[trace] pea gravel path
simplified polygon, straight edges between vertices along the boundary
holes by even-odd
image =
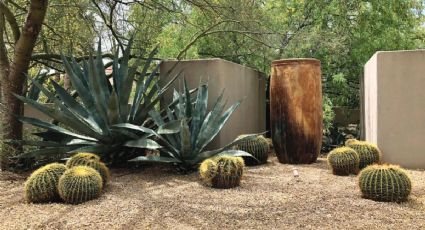
[[[409,171],[414,182],[414,188],[409,201],[402,204],[376,202],[360,198],[360,193],[357,187],[357,180],[356,176],[344,177],[333,176],[328,169],[324,158],[320,158],[316,164],[297,166],[300,176],[296,179],[291,171],[294,166],[279,164],[274,156],[267,165],[248,168],[240,187],[227,190],[220,190],[208,188],[199,183],[195,173],[188,175],[176,175],[164,168],[157,167],[135,172],[115,170],[110,184],[100,198],[80,205],[68,205],[59,203],[34,205],[25,203],[22,196],[24,177],[0,171],[0,229],[152,229],[425,229],[425,172],[413,170]]]

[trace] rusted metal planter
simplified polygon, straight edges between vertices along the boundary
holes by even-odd
[[[322,140],[322,97],[321,78],[320,61],[315,59],[287,59],[272,61],[272,67],[270,85],[270,123],[272,134],[272,140],[279,162],[293,164],[306,164],[315,162],[320,152]]]

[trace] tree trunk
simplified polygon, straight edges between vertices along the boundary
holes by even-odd
[[[17,118],[23,114],[23,103],[12,94],[22,95],[24,90],[25,82],[25,76],[28,71],[31,56],[45,16],[48,4],[48,0],[31,0],[30,6],[25,23],[23,27],[19,38],[14,45],[14,55],[10,65],[9,70],[7,75],[2,76],[1,82],[2,102],[4,109],[1,120],[2,126],[3,139],[14,139],[18,140],[22,139],[22,124]],[[7,165],[0,165],[2,169],[7,168]],[[13,146],[16,148],[19,146]]]

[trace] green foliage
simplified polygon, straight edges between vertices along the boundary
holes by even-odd
[[[100,157],[94,154],[90,153],[77,153],[67,160],[66,165],[69,169],[70,168],[77,166],[86,166],[90,167],[94,169],[100,174],[102,178],[103,186],[105,186],[109,180],[110,178],[110,174],[109,170],[106,165],[102,162],[100,161]]]
[[[24,117],[20,118],[21,121],[47,130],[34,135],[42,137],[45,141],[23,141],[22,145],[29,145],[40,146],[37,150],[25,153],[18,157],[22,158],[34,157],[38,159],[47,156],[56,156],[60,158],[75,152],[91,152],[99,154],[106,161],[112,163],[121,163],[133,158],[137,155],[135,148],[155,149],[160,147],[155,141],[148,139],[150,134],[133,133],[121,128],[112,128],[113,124],[126,123],[138,126],[142,125],[148,117],[148,113],[159,101],[171,82],[161,88],[157,85],[159,64],[155,66],[151,73],[147,73],[152,63],[156,50],[152,51],[143,66],[142,71],[138,72],[139,67],[142,63],[142,59],[138,59],[133,66],[129,66],[130,53],[132,43],[131,39],[122,57],[118,58],[118,51],[111,64],[113,71],[110,77],[106,75],[101,52],[100,43],[95,57],[91,56],[88,61],[77,62],[75,58],[62,57],[65,69],[78,95],[78,101],[58,84],[51,80],[56,93],[50,91],[34,80],[33,84],[43,92],[55,106],[49,106],[21,96],[15,95],[21,100],[58,122],[60,124],[53,124],[34,118]],[[130,99],[130,93],[135,86],[135,96]],[[112,77],[113,85],[107,78]]]
[[[219,149],[207,151],[204,151],[205,148],[220,131],[235,109],[239,106],[240,102],[237,102],[225,111],[225,102],[223,102],[223,91],[209,112],[207,108],[208,94],[207,85],[201,84],[197,90],[197,98],[192,98],[185,80],[183,92],[181,93],[174,91],[174,103],[163,111],[167,114],[166,122],[158,111],[152,111],[149,113],[152,119],[159,128],[156,132],[140,127],[128,124],[116,125],[120,128],[127,128],[133,131],[147,132],[155,136],[163,148],[160,149],[161,153],[160,156],[140,156],[130,160],[136,162],[152,162],[173,163],[187,170],[195,169],[198,164],[204,160],[220,153],[242,142],[256,137],[258,135],[249,135],[242,139],[234,141]],[[242,151],[234,150],[227,153],[239,156],[253,156],[248,153]]]
[[[355,150],[359,155],[360,160],[359,167],[361,169],[365,168],[366,166],[371,165],[375,163],[379,163],[381,159],[381,153],[379,149],[376,145],[363,141],[350,141],[347,146]]]
[[[222,156],[218,156],[211,159],[208,159],[203,162],[202,163],[199,169],[199,172],[202,180],[213,187],[218,188],[231,188],[239,186],[243,174],[244,168],[244,161],[242,157],[227,156],[225,152]]]
[[[62,164],[52,163],[38,169],[32,173],[25,183],[25,199],[29,202],[37,203],[46,202],[51,202],[59,200],[59,195],[57,190],[59,179],[66,170],[66,166]]]
[[[76,166],[67,170],[60,178],[59,182],[58,189],[60,196],[66,203],[77,204],[85,202],[99,197],[102,191],[102,179],[99,173],[94,169],[90,167],[84,166]]]
[[[246,140],[241,142],[233,147],[233,149],[247,152],[257,159],[258,160],[254,160],[253,158],[248,157],[244,158],[246,165],[252,165],[263,164],[267,163],[268,156],[270,149],[269,144],[265,137],[261,135],[260,135],[255,138],[256,139]],[[236,140],[246,137],[248,135],[240,135]]]
[[[347,147],[341,147],[333,150],[328,154],[327,159],[329,165],[332,169],[333,174],[338,175],[342,175],[342,176],[351,174],[357,174],[359,170],[359,165],[360,159],[358,153],[351,148]]]
[[[333,104],[329,97],[325,95],[323,97],[323,134],[327,135],[330,134],[330,131],[333,125],[333,123],[335,115],[333,108]]]
[[[392,165],[372,165],[367,167],[360,172],[359,179],[359,186],[362,193],[363,198],[371,199],[377,201],[395,202],[399,202],[406,201],[412,189],[411,181],[406,171],[398,166]]]

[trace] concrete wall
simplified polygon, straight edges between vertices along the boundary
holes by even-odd
[[[425,50],[416,50],[414,51],[402,51],[378,52],[369,60],[365,66],[364,79],[364,109],[365,139],[377,144],[383,152],[383,162],[398,164],[404,167],[413,168],[421,168],[425,169],[425,72]]]
[[[209,89],[208,108],[212,107],[215,101],[223,89],[225,89],[224,98],[228,99],[227,108],[239,100],[245,98],[241,105],[235,111],[227,122],[225,126],[208,147],[208,149],[213,149],[221,147],[227,144],[233,140],[240,134],[262,132],[266,130],[266,120],[265,116],[266,110],[266,80],[264,74],[247,67],[221,59],[206,59],[204,60],[195,60],[181,61],[171,73],[170,77],[181,71],[182,71],[181,77],[173,83],[173,87],[178,91],[182,89],[182,80],[185,76],[190,89],[195,88],[199,85],[201,76],[203,82],[208,81]],[[166,81],[165,75],[176,63],[176,61],[164,61],[160,68],[161,82]],[[172,99],[172,89],[165,96],[161,105],[168,104]]]

